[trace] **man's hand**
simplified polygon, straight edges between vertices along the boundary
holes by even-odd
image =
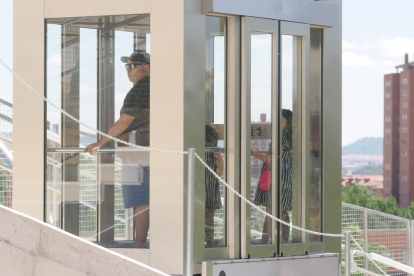
[[[96,155],[96,152],[101,146],[100,141],[89,145],[85,148],[84,153],[88,152],[88,153],[92,155]]]
[[[130,126],[134,119],[134,117],[126,114],[122,114],[119,120],[113,124],[110,128],[107,134],[114,137],[118,137],[125,130]],[[84,151],[85,153],[87,152],[92,155],[96,155],[96,151],[101,147],[111,140],[107,137],[101,137],[103,138],[99,141],[95,143],[91,144],[86,147]]]

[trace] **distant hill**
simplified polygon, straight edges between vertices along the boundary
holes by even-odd
[[[360,155],[377,155],[382,156],[383,154],[383,138],[379,137],[376,138],[372,137],[365,137],[349,145],[342,147],[342,155],[349,155],[353,154]]]

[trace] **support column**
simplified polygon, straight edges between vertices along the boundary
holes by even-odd
[[[205,98],[205,67],[204,63],[205,53],[204,43],[205,25],[205,16],[201,14],[201,0],[177,0],[173,1],[153,0],[151,4],[151,133],[150,147],[176,150],[186,150],[191,147],[200,153],[204,147],[205,112],[199,110],[204,110]],[[176,155],[157,153],[151,153],[150,161],[151,165],[150,224],[151,234],[150,253],[150,265],[172,274],[182,275],[184,271],[184,264],[186,233],[186,205],[185,201],[187,177],[187,157],[182,155]],[[196,161],[195,171],[196,177],[195,181],[194,262],[198,262],[203,257],[204,251],[204,194],[201,189],[204,189],[203,179],[196,179],[200,175],[204,175],[204,167]],[[194,273],[201,273],[201,264],[194,264]]]
[[[152,0],[151,5],[151,91],[150,116],[151,124],[150,147],[174,150],[184,150],[184,73],[183,69],[184,53],[184,0],[165,1],[161,0]],[[150,265],[172,274],[183,275],[184,239],[184,187],[185,183],[184,172],[184,160],[186,156],[181,155],[157,153],[151,152],[150,157],[150,251]]]
[[[323,226],[322,230],[326,233],[341,233],[341,146],[341,136],[342,84],[342,56],[341,52],[342,38],[342,0],[332,0],[332,2],[339,5],[338,13],[339,15],[338,25],[330,29],[325,29],[323,36],[323,66],[322,101],[323,103],[322,112],[323,154],[323,182],[322,186],[323,203],[322,220]],[[332,237],[324,237],[324,252],[341,252],[341,239]]]
[[[62,25],[62,30],[62,109],[79,119],[80,93],[80,72],[80,31],[78,27]],[[68,232],[75,235],[79,236],[79,162],[80,158],[79,154],[64,154],[62,159],[63,199],[64,210],[63,215],[63,229]],[[62,119],[62,144],[63,148],[68,147],[78,148],[80,140],[79,130],[79,124],[63,114]]]
[[[115,121],[114,113],[115,99],[115,80],[114,76],[115,52],[115,30],[109,30],[105,32],[99,31],[98,43],[99,45],[99,85],[98,92],[99,98],[98,117],[100,130],[107,133]],[[97,158],[99,167],[98,169],[99,213],[99,231],[108,230],[100,234],[99,240],[106,245],[112,244],[114,241],[115,228],[111,228],[115,223],[114,217],[115,213],[115,175],[114,154],[99,154]],[[104,17],[100,23],[106,28],[112,24],[110,17]],[[113,147],[115,142],[109,141],[105,146]]]
[[[13,85],[13,99],[14,109],[13,123],[14,127],[13,156],[13,208],[17,210],[40,220],[44,220],[44,176],[45,172],[44,161],[44,136],[45,132],[44,119],[44,102],[18,80],[14,78]],[[44,93],[44,79],[45,63],[44,48],[45,44],[44,7],[43,0],[26,1],[22,0],[14,0],[14,35],[13,39],[14,45],[13,50],[14,70],[40,93]]]

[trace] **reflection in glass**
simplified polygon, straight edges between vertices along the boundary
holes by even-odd
[[[46,89],[48,99],[61,107],[61,77],[62,67],[61,56],[62,34],[61,26],[56,24],[47,24],[46,46],[47,48],[47,76]],[[61,210],[62,194],[62,171],[61,154],[47,153],[46,193],[45,218],[46,222],[57,227],[62,227]],[[61,148],[61,112],[47,107],[47,148]]]
[[[206,95],[205,149],[205,162],[220,176],[225,180],[226,179],[225,170],[226,151],[225,120],[225,67],[226,53],[225,55],[226,18],[212,17],[208,16],[206,19]],[[206,168],[205,173],[205,247],[218,247],[226,245],[226,195],[224,186]]]
[[[123,105],[124,100],[127,94],[131,87],[131,83],[125,75],[126,71],[123,63],[118,62],[122,56],[128,55],[128,53],[132,53],[134,50],[134,32],[119,31],[115,31],[115,55],[114,59],[116,62],[114,67],[115,71],[115,76],[114,80],[115,86],[115,96],[114,121],[118,120],[120,117],[120,111]]]
[[[267,212],[272,214],[272,194],[271,183],[264,181],[266,171],[272,171],[271,157],[272,153],[271,148],[271,122],[272,118],[271,114],[272,92],[272,34],[253,32],[251,36],[251,99],[250,103],[251,113],[251,143],[250,147],[251,151],[251,179],[250,186],[251,200],[257,205]],[[250,237],[252,245],[272,243],[272,224],[270,219],[255,209],[250,207]]]
[[[98,227],[97,226],[97,186],[96,157],[88,154],[80,154],[78,159],[79,163],[78,171],[79,173],[79,182],[74,185],[79,185],[79,237],[81,237],[93,241],[97,241],[96,235]],[[74,155],[67,155],[63,155],[64,159],[64,163],[70,162]]]
[[[311,43],[310,58],[311,63],[310,66],[311,81],[310,100],[310,180],[310,196],[309,200],[310,208],[309,213],[310,225],[310,229],[318,232],[322,232],[321,221],[321,192],[322,162],[321,139],[321,111],[321,87],[322,59],[322,31],[319,29],[311,28],[310,45]],[[310,241],[322,241],[322,237],[320,236],[310,234]]]
[[[80,36],[79,67],[80,72],[79,77],[79,116],[80,120],[88,125],[93,126],[97,126],[97,117],[92,115],[97,113],[97,87],[98,73],[96,61],[97,61],[97,46],[98,44],[97,29],[91,29],[81,28],[79,38]],[[97,134],[80,124],[80,142],[83,147],[91,143],[96,142],[97,138]]]
[[[61,195],[62,187],[61,172],[62,168],[61,163],[61,157],[59,154],[49,153],[47,155],[47,163],[46,186],[46,202],[45,209],[46,219],[45,217],[46,222],[56,227],[61,227]]]
[[[301,68],[301,37],[282,35],[282,87],[281,103],[282,109],[280,137],[281,149],[281,183],[280,187],[281,201],[281,218],[285,221],[294,225],[301,226],[301,180],[300,163],[301,149],[300,144],[301,140],[300,131],[301,127],[300,114]],[[296,243],[301,242],[301,234],[298,230],[292,229],[289,226],[281,225],[281,229],[282,233],[281,238],[281,243]]]
[[[87,124],[126,141],[143,145],[149,142],[149,75],[150,15],[134,15],[47,19],[47,96],[54,102],[60,104],[63,109]],[[124,246],[149,247],[149,242],[147,235],[149,228],[149,152],[124,152],[114,142],[101,139],[99,144],[97,135],[51,108],[47,106],[47,149],[58,148],[75,149],[70,153],[47,153],[46,200],[46,221],[78,236],[110,246],[116,241],[128,241]],[[145,65],[141,60],[131,60],[140,66],[132,70],[125,70],[125,61],[120,60],[121,55],[129,57],[135,50],[147,51],[148,59]],[[110,129],[123,115],[127,116],[130,127],[119,132]],[[78,151],[92,144],[88,149],[103,147],[108,152],[95,155]],[[137,198],[141,201],[142,210],[137,210],[137,206],[129,203]],[[139,71],[149,74],[135,74]]]

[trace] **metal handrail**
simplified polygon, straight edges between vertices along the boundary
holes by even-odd
[[[96,151],[98,153],[106,153],[127,152],[148,152],[148,150],[146,149],[142,149],[127,147],[119,147],[115,148],[111,147],[112,148],[107,147],[109,148],[101,148]],[[46,151],[49,153],[69,153],[67,154],[76,153],[84,153],[85,149],[86,148],[48,148]],[[224,152],[225,148],[211,147],[207,147],[206,149],[205,147],[205,152]]]
[[[126,152],[148,152],[148,150],[144,149],[133,148],[127,147],[119,147],[117,148],[101,148],[96,151],[98,153],[107,153]],[[50,153],[84,153],[85,149],[86,148],[48,148],[46,151]]]
[[[392,215],[378,211],[367,208],[362,207],[354,205],[348,203],[342,202],[342,207],[346,207],[351,208],[362,211],[366,211],[370,213],[371,214],[379,215],[384,217],[391,218],[395,220],[401,221],[405,223],[410,223],[410,220],[393,215]]]
[[[365,242],[363,247],[358,244],[354,239],[354,241],[358,246],[360,250],[351,249],[352,253],[352,256],[360,256],[365,257],[365,267],[363,268],[357,265],[353,261],[353,271],[356,272],[364,273],[364,275],[371,275],[376,276],[379,275],[367,270],[368,266],[368,260],[372,261],[375,266],[385,275],[386,272],[382,271],[376,263],[382,263],[388,267],[397,269],[409,273],[410,275],[414,275],[414,268],[408,265],[413,263],[411,252],[410,260],[406,265],[404,261],[398,261],[391,258],[368,251],[368,231],[371,235],[375,235],[380,231],[390,231],[389,227],[381,227],[381,229],[372,229],[376,227],[369,226],[368,220],[369,216],[374,218],[378,217],[381,223],[391,224],[397,228],[392,228],[393,231],[399,231],[405,235],[407,235],[407,250],[413,251],[412,250],[411,240],[413,236],[412,232],[413,226],[413,221],[393,215],[388,214],[378,211],[342,202],[342,206],[343,214],[348,211],[348,209],[352,210],[351,212],[357,211],[363,213],[364,224],[363,229],[364,229],[363,234],[356,234],[364,237],[362,237]],[[343,225],[343,230],[347,229]],[[391,232],[395,234],[397,232]],[[358,219],[359,224],[361,223]],[[343,220],[344,223],[345,216]]]
[[[0,113],[0,119],[8,123],[13,124],[13,119],[5,115]]]
[[[352,250],[352,255],[358,255],[360,256],[369,258],[386,265],[411,274],[414,273],[414,268],[386,257],[383,256],[372,252],[370,253],[364,252],[360,250]]]
[[[13,173],[12,169],[9,168],[1,164],[0,165],[0,170],[3,170],[8,172],[9,173]]]
[[[9,138],[1,134],[0,135],[0,140],[4,141],[11,144],[14,143],[12,142],[14,141]]]
[[[0,103],[5,105],[11,108],[13,108],[13,104],[7,101],[0,98]]]

